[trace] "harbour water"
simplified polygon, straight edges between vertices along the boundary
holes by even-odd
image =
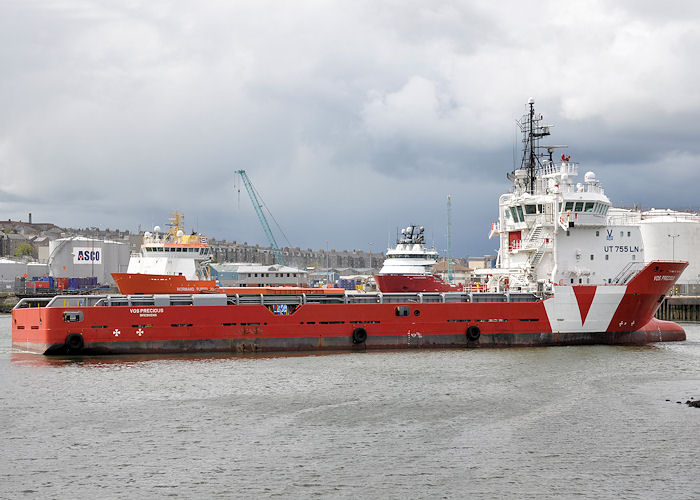
[[[688,341],[641,347],[592,346],[482,350],[407,351],[271,357],[209,356],[156,356],[93,358],[49,358],[10,350],[10,315],[2,315],[0,323],[0,498],[240,497],[489,498],[515,497],[696,498],[700,495],[700,409],[681,404],[691,398],[700,399],[700,324],[685,324]]]

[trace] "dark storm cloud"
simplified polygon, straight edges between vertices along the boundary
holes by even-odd
[[[554,127],[552,142],[567,144],[584,171],[595,170],[611,198],[651,205],[698,206],[692,174],[700,156],[696,131],[700,113],[695,56],[700,48],[697,8],[693,2],[675,3],[673,10],[652,2],[623,2],[612,5],[596,2],[294,2],[127,2],[66,0],[0,2],[0,107],[0,218],[33,217],[68,226],[95,225],[135,229],[165,222],[170,209],[184,210],[187,224],[221,239],[266,243],[244,189],[239,203],[233,171],[245,168],[294,245],[343,248],[383,248],[397,227],[418,222],[444,248],[447,194],[452,194],[455,254],[489,253],[494,245],[484,237],[496,212],[498,195],[508,187],[504,174],[513,168],[514,119],[519,118],[530,95]]]

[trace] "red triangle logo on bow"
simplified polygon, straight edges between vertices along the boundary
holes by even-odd
[[[579,285],[573,287],[574,292],[577,300],[579,309],[581,316],[582,325],[584,324],[594,298],[597,286],[593,285]]]

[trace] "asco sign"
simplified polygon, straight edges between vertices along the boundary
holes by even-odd
[[[95,247],[81,248],[77,247],[73,249],[74,264],[102,264],[101,256],[102,258],[102,252],[100,247]]]

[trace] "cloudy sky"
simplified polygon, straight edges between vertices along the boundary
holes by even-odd
[[[187,226],[216,238],[267,244],[245,190],[236,191],[234,170],[245,169],[294,247],[383,250],[399,225],[421,224],[438,250],[446,249],[446,197],[452,195],[453,255],[463,256],[493,252],[496,242],[486,238],[501,193],[510,187],[504,175],[513,168],[515,125],[531,96],[547,122],[554,124],[552,142],[569,145],[568,153],[586,169],[595,171],[614,204],[681,208],[700,207],[700,95],[698,61],[700,50],[700,2],[604,1],[298,1],[23,0],[0,0],[0,219],[44,221],[71,227],[95,226],[136,230],[165,224],[171,209],[184,211]]]

